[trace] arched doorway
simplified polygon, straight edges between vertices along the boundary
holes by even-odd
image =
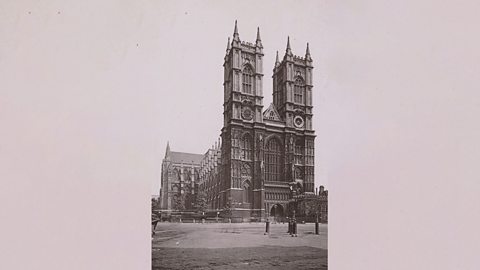
[[[270,215],[274,220],[275,221],[279,222],[283,220],[285,216],[284,215],[284,207],[280,204],[276,204],[272,206],[270,210]]]

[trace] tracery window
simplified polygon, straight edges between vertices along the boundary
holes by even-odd
[[[281,181],[283,162],[281,150],[282,149],[280,143],[276,138],[271,138],[268,142],[266,146],[265,153],[265,177],[266,181]]]
[[[303,104],[304,102],[305,85],[303,80],[301,77],[297,77],[294,84],[294,102],[296,103]]]
[[[247,134],[242,138],[241,143],[241,158],[244,160],[252,160],[252,145],[250,136]]]
[[[242,75],[242,90],[243,92],[248,94],[252,94],[253,75],[253,72],[251,68],[247,65],[243,70]]]
[[[305,155],[306,159],[306,165],[314,165],[314,144],[313,140],[307,140],[306,143]]]

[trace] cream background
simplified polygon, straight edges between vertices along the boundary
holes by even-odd
[[[0,206],[0,269],[150,269],[150,194],[155,191],[166,140],[171,138],[172,148],[179,151],[203,151],[217,138],[221,124],[221,64],[227,36],[232,34],[234,18],[239,19],[240,39],[254,40],[256,26],[260,26],[265,52],[265,107],[271,100],[271,70],[275,50],[284,51],[286,35],[291,34],[293,53],[302,55],[308,40],[315,63],[315,128],[317,132],[317,185],[326,183],[330,192],[329,269],[478,269],[479,185],[478,180],[480,99],[478,77],[480,61],[477,14],[480,6],[474,1],[439,2],[435,1],[343,1],[264,1],[257,9],[251,6],[253,2],[105,1],[45,1],[0,1]],[[205,132],[197,142],[189,139],[200,131]],[[182,70],[190,79],[178,79],[178,69]],[[191,106],[199,101],[205,103],[197,109]],[[179,114],[179,99],[185,104]],[[192,43],[199,50],[190,51]]]

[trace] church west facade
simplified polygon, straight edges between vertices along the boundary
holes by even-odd
[[[313,61],[309,51],[308,42],[303,57],[294,55],[288,38],[285,52],[280,59],[277,51],[275,64],[272,71],[273,91],[273,101],[265,110],[263,105],[264,89],[263,46],[258,28],[256,42],[241,41],[236,22],[232,39],[229,38],[224,59],[224,95],[223,110],[224,120],[219,142],[201,156],[185,153],[192,161],[188,164],[177,163],[174,167],[170,157],[164,159],[162,166],[162,179],[160,197],[162,209],[171,209],[173,196],[182,192],[193,194],[204,191],[210,209],[230,209],[233,216],[246,218],[251,217],[263,217],[274,210],[276,215],[285,215],[288,203],[292,201],[293,196],[303,195],[315,195],[314,178],[314,146],[315,134],[312,123],[313,114],[312,91]],[[190,182],[185,182],[181,175],[184,170],[194,176],[189,178]],[[177,169],[183,165],[186,169]]]

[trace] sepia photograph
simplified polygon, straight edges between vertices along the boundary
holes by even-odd
[[[226,3],[208,2],[203,5],[192,4],[169,4],[162,6],[162,17],[159,21],[169,38],[162,42],[163,60],[159,65],[159,80],[165,80],[164,97],[170,103],[168,113],[156,116],[165,129],[160,138],[164,145],[159,178],[153,183],[152,198],[152,269],[328,269],[328,189],[325,164],[321,158],[322,146],[317,130],[321,130],[320,115],[322,85],[325,77],[322,73],[321,55],[325,53],[322,44],[321,19],[308,10],[320,9],[321,5],[313,2],[299,2],[293,9],[278,6],[272,2],[260,2],[253,4],[238,3],[237,9]],[[268,15],[264,11],[274,11]]]

